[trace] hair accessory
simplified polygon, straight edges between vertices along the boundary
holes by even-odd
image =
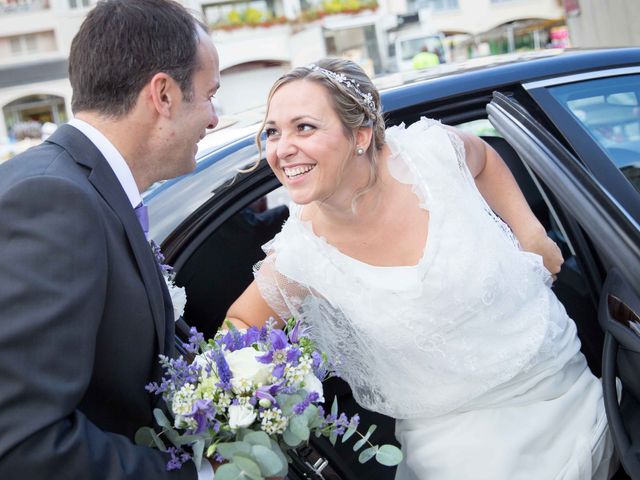
[[[363,147],[359,146],[358,145],[356,149],[356,153],[358,156],[362,156],[363,155],[365,151]]]
[[[320,72],[337,83],[339,83],[352,90],[360,97],[367,108],[372,115],[375,115],[377,110],[373,97],[371,93],[364,93],[360,88],[360,84],[341,73],[337,73],[318,66],[315,64],[309,64],[306,68],[312,71],[316,71]]]

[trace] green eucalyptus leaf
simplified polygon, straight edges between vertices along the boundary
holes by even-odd
[[[368,461],[376,455],[378,451],[378,447],[376,446],[374,447],[370,447],[366,449],[361,452],[358,458],[359,463],[364,463]]]
[[[402,451],[394,445],[386,444],[378,448],[378,452],[376,454],[376,461],[381,464],[387,466],[393,466],[397,465],[402,461],[403,457]]]
[[[172,428],[172,424],[161,409],[157,408],[153,410],[153,414],[156,421],[158,425],[164,428]]]
[[[335,431],[332,431],[329,436],[329,440],[333,447],[334,446],[335,446],[338,436],[336,432],[335,434]]]
[[[353,451],[356,451],[360,449],[368,440],[373,432],[376,430],[377,426],[375,425],[371,425],[368,430],[364,437],[359,440],[355,443],[353,447]]]
[[[237,453],[233,455],[233,463],[237,465],[241,470],[243,475],[247,478],[254,480],[263,480],[259,465],[252,457],[252,453]]]
[[[157,448],[162,451],[165,452],[167,451],[167,447],[163,441],[155,431],[151,431],[151,435],[154,443],[156,447]]]
[[[205,434],[194,435],[196,434],[186,435],[181,435],[176,438],[174,444],[179,445],[189,445],[194,443],[200,440],[205,440],[209,436]]]
[[[243,441],[247,442],[252,445],[261,445],[268,448],[271,446],[269,436],[265,432],[261,431],[251,431],[243,437]]]
[[[282,434],[282,438],[287,445],[291,447],[297,447],[301,442],[302,444],[303,439],[299,437],[289,428]]]
[[[264,477],[271,477],[275,476],[282,471],[282,468],[286,466],[286,460],[280,457],[268,447],[261,445],[253,445],[251,450],[254,460],[258,463],[261,472]]]
[[[288,471],[288,459],[284,452],[280,446],[279,443],[272,439],[270,439],[271,443],[271,451],[275,453],[278,456],[282,463],[282,469],[273,476],[278,477],[285,477]]]
[[[319,410],[317,406],[311,404],[307,406],[307,407],[302,414],[305,419],[306,417],[308,425],[311,426],[314,421],[318,419],[319,415]]]
[[[350,426],[346,431],[342,437],[342,443],[344,443],[357,431],[357,427],[355,426]]]
[[[242,441],[233,442],[219,443],[217,448],[217,452],[226,459],[230,460],[234,454],[239,453],[250,453],[251,449],[251,445],[249,443]]]
[[[234,463],[226,463],[217,468],[215,474],[215,480],[236,480],[245,479],[241,469]]]
[[[201,439],[197,441],[192,445],[193,456],[193,460],[195,464],[197,469],[199,469],[201,465],[205,444],[204,440]]]
[[[334,396],[334,398],[331,409],[331,415],[334,415],[332,416],[337,417],[338,413],[338,403],[337,396]]]
[[[306,418],[300,416],[296,416],[291,419],[288,429],[289,428],[294,435],[299,438],[303,441],[307,441],[309,438],[310,432],[308,427]]]
[[[175,429],[170,426],[164,428],[164,434],[170,442],[174,445],[178,446],[182,445],[182,443],[180,439],[180,435]]]
[[[150,433],[155,431],[150,427],[142,427],[137,430],[135,435],[134,440],[136,444],[151,447],[154,445],[153,437]]]

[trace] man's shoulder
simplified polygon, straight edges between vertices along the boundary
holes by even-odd
[[[25,180],[31,178],[63,177],[80,182],[86,181],[87,177],[82,167],[76,163],[68,152],[58,145],[46,141],[14,157],[0,165],[0,191],[4,190]]]

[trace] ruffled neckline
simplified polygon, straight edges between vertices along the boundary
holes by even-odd
[[[387,129],[386,140],[391,152],[387,162],[387,167],[394,178],[401,183],[412,185],[412,189],[419,199],[419,206],[429,212],[428,233],[421,257],[415,265],[382,266],[370,264],[347,255],[326,240],[324,236],[316,234],[311,221],[301,219],[302,206],[292,202],[291,206],[290,227],[298,226],[298,233],[303,238],[316,244],[321,257],[329,262],[345,275],[354,274],[361,281],[388,290],[410,292],[420,294],[422,287],[422,281],[431,263],[438,239],[439,213],[433,209],[430,203],[430,195],[424,176],[411,157],[410,141],[415,143],[418,132],[412,131],[416,123],[405,129],[404,124]],[[427,125],[421,125],[421,130],[439,123],[431,122]]]

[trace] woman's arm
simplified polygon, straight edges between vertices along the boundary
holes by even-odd
[[[557,245],[547,235],[545,229],[530,209],[524,196],[511,172],[502,159],[492,147],[475,135],[455,129],[452,129],[464,142],[467,164],[474,178],[478,189],[489,205],[510,227],[524,250],[536,253],[543,257],[545,267],[553,274],[559,273],[563,261],[562,255]]]
[[[260,328],[265,324],[270,317],[274,318],[278,323],[282,327],[282,322],[277,314],[271,308],[263,298],[258,288],[255,279],[231,306],[228,310],[226,320],[229,320],[235,326],[240,329],[244,329],[253,326]]]

